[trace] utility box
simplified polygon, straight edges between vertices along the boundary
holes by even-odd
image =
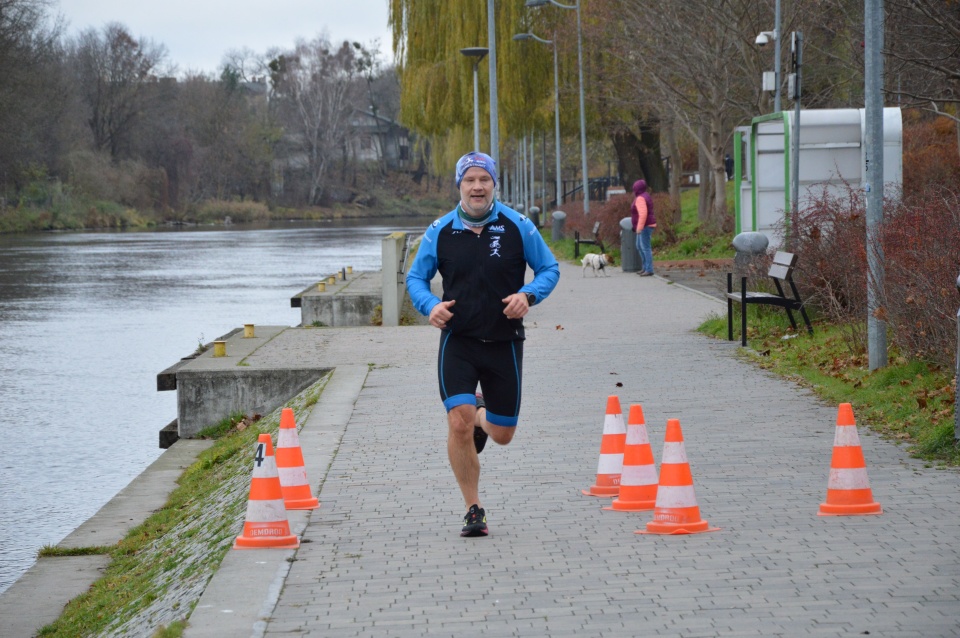
[[[762,232],[768,236],[772,247],[780,246],[782,239],[778,234],[778,229],[792,205],[792,143],[797,136],[794,111],[785,111],[754,118],[748,131],[745,126],[735,132],[734,155],[737,178],[735,195],[736,207],[736,234],[749,231]],[[799,152],[798,205],[801,210],[826,187],[828,192],[843,192],[848,184],[855,188],[865,188],[865,150],[866,126],[865,109],[815,109],[800,111]],[[900,108],[883,108],[884,187],[902,184],[902,121]]]

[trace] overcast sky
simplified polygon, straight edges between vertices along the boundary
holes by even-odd
[[[291,48],[297,38],[310,39],[319,34],[326,34],[332,42],[347,40],[369,45],[375,39],[380,39],[381,61],[392,62],[391,39],[387,23],[388,15],[387,0],[164,0],[149,2],[138,0],[59,0],[59,11],[68,23],[68,34],[73,35],[90,27],[101,28],[108,22],[120,22],[135,36],[148,38],[167,47],[169,61],[177,65],[180,72],[191,71],[216,72],[226,52],[246,47],[260,54],[272,47]]]

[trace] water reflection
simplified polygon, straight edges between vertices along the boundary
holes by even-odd
[[[31,565],[40,546],[56,543],[88,518],[160,454],[157,431],[176,416],[176,392],[156,392],[156,374],[194,350],[199,343],[208,342],[246,323],[262,325],[298,325],[299,309],[290,308],[289,298],[320,278],[351,265],[355,271],[379,270],[382,238],[394,230],[421,231],[429,220],[413,220],[392,225],[336,224],[291,224],[275,227],[116,233],[77,233],[0,236],[0,429],[5,434],[5,458],[0,467],[0,589],[4,590]]]

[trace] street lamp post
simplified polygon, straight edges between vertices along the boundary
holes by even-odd
[[[798,31],[793,33],[791,43],[793,72],[790,83],[792,87],[791,96],[794,101],[795,114],[794,119],[793,144],[792,179],[792,212],[795,217],[799,214],[799,174],[800,134],[801,96],[802,43],[802,33]]]
[[[479,128],[478,80],[478,66],[480,62],[489,52],[489,48],[479,47],[470,47],[459,50],[465,56],[473,58],[473,81],[474,115],[474,151],[480,151]]]
[[[556,203],[559,207],[562,190],[561,173],[560,125],[559,106],[558,71],[558,60],[556,42],[556,35],[553,40],[547,40],[539,37],[532,33],[515,34],[512,38],[516,41],[522,41],[531,39],[541,43],[551,45],[553,49],[554,73],[555,125],[556,185]]]
[[[491,143],[490,154],[498,167],[500,162],[499,139],[498,102],[497,77],[495,0],[487,0],[488,43],[489,51],[489,83],[490,105],[490,135]]]
[[[572,6],[559,3],[554,0],[526,0],[525,7],[536,7],[550,4],[559,8],[576,10],[577,19],[579,85],[580,120],[582,179],[584,214],[589,214],[589,194],[586,137],[585,109],[582,52],[582,32],[580,2]]]

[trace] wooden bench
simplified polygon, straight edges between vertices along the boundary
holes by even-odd
[[[574,232],[575,238],[575,252],[574,257],[579,259],[579,249],[581,244],[597,245],[600,249],[601,253],[605,252],[602,241],[599,236],[601,222],[599,221],[594,223],[592,231],[593,239],[582,239],[578,230]]]
[[[727,290],[728,340],[733,340],[733,311],[734,303],[739,304],[741,319],[741,345],[747,347],[747,323],[746,314],[747,306],[751,304],[776,306],[784,308],[794,330],[797,330],[797,324],[792,313],[799,310],[810,334],[813,334],[813,329],[797,287],[793,280],[792,273],[797,260],[796,255],[778,251],[768,272],[777,290],[777,294],[753,291],[747,291],[747,277],[742,277],[740,291],[734,292],[732,286],[732,273],[727,273]],[[784,292],[783,281],[789,285],[793,297],[787,297]]]

